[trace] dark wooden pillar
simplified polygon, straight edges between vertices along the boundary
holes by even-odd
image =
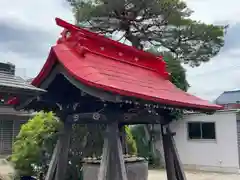
[[[169,136],[166,132],[166,128],[165,126],[161,126],[161,130],[163,142],[164,155],[165,159],[166,167],[167,176],[168,180],[177,180],[176,177],[174,163],[174,161],[170,146],[170,140]]]
[[[55,172],[56,172],[57,162],[58,156],[59,158],[60,150],[60,144],[59,140],[58,140],[53,152],[53,153],[49,166],[48,171],[46,175],[45,180],[53,180]]]
[[[177,179],[180,180],[186,180],[186,177],[184,171],[183,166],[178,153],[174,138],[172,137],[176,134],[174,132],[173,134],[168,126],[167,128],[167,133],[169,136],[170,148],[172,152],[174,160],[174,165]]]
[[[184,172],[183,167],[180,160],[177,150],[173,136],[174,136],[174,133],[171,132],[168,125],[162,125],[161,128],[162,137],[163,141],[163,146],[165,159],[167,176],[168,180],[186,180],[186,177]]]
[[[125,130],[125,126],[124,125],[120,125],[119,129],[120,131],[120,138],[122,146],[123,152],[123,154],[128,154],[128,150],[127,139],[127,135]]]
[[[113,123],[108,125],[107,124],[106,136],[104,139],[104,144],[102,157],[98,178],[98,180],[127,180],[127,176],[125,166],[124,160],[123,158],[122,147],[119,135],[119,128],[117,123]]]
[[[72,125],[68,123],[64,123],[63,133],[60,136],[59,141],[59,145],[60,151],[57,162],[57,166],[55,180],[65,180],[66,176],[66,174],[68,163],[68,153],[70,142],[71,133],[72,129]]]

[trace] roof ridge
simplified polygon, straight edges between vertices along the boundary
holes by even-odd
[[[225,91],[221,94],[226,93],[239,92],[240,92],[240,88],[239,90],[235,90]]]
[[[73,25],[58,18],[56,18],[56,22],[59,26],[64,28],[64,31],[60,34],[62,35],[57,42],[59,44],[64,43],[73,48],[77,50],[77,52],[81,54],[81,56],[89,52],[96,53],[99,55],[103,55],[113,59],[121,61],[125,63],[129,63],[135,66],[138,66],[143,68],[147,68],[154,71],[158,72],[164,79],[169,79],[169,74],[167,71],[166,64],[162,57],[163,56],[157,56],[148,52],[138,49],[132,46],[127,45],[103,36],[94,32],[89,31],[83,28]]]

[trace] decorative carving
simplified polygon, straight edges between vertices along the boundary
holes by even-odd
[[[59,103],[56,103],[56,104],[59,108],[60,111],[63,110],[63,106]]]
[[[77,122],[79,119],[79,115],[78,114],[74,114],[73,117],[73,122]]]
[[[124,121],[126,121],[130,120],[132,116],[129,114],[124,114]]]
[[[83,91],[81,91],[81,96],[85,96],[87,94]]]
[[[149,53],[138,50],[132,47],[127,46],[122,44],[123,43],[113,41],[103,36],[86,30],[66,22],[56,17],[56,24],[66,29],[63,31],[61,39],[59,37],[58,43],[64,42],[82,44],[93,52],[99,54],[106,57],[110,57],[113,59],[133,64],[136,66],[144,66],[144,67],[157,72],[164,78],[168,79],[169,75],[166,69],[166,64],[161,56],[157,57]],[[80,54],[82,57],[84,53],[80,52]],[[107,45],[103,48],[103,43]],[[151,59],[152,63],[149,63],[149,59]],[[69,31],[71,34],[70,36],[68,35]],[[118,53],[113,53],[117,51]],[[124,56],[126,58],[123,58],[123,54]],[[103,51],[104,49],[104,55]],[[141,61],[138,60],[141,59]]]
[[[123,56],[123,53],[121,52],[118,53],[119,56]]]
[[[98,113],[93,113],[93,119],[95,120],[99,120],[101,117],[102,116]]]
[[[71,36],[71,32],[70,31],[66,31],[65,36],[66,40],[67,39]]]
[[[85,57],[85,53],[87,52],[86,48],[82,46],[80,46],[78,51],[80,56]]]
[[[137,63],[139,60],[139,58],[135,57],[134,59]]]
[[[79,103],[74,103],[73,106],[73,110],[75,111],[79,105]]]

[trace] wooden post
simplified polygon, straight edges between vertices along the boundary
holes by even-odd
[[[52,159],[51,159],[47,174],[45,178],[45,180],[53,180],[56,169],[57,164],[57,160],[59,156],[60,150],[60,144],[59,140],[58,140],[53,152]]]
[[[59,141],[60,145],[60,153],[58,157],[57,169],[56,173],[55,180],[65,180],[67,167],[68,165],[68,153],[70,141],[71,133],[72,129],[72,125],[68,123],[64,123],[63,133],[61,135]]]
[[[120,138],[121,136],[120,140],[121,138],[121,143],[123,148],[122,148],[123,150],[123,154],[128,154],[128,148],[127,141],[127,137],[125,129],[125,125],[121,125],[119,128],[120,130],[120,135],[121,133]]]
[[[127,176],[123,157],[121,141],[120,141],[118,124],[116,123],[112,123],[114,124],[109,124],[107,127],[107,132],[104,141],[103,153],[99,172],[98,179],[99,180],[127,180]]]
[[[170,141],[170,146],[174,159],[175,169],[177,177],[178,180],[186,180],[186,176],[184,172],[182,163],[179,156],[176,146],[175,141],[173,137],[173,133],[170,131],[169,127],[166,129],[168,134],[169,134],[170,139],[169,143]]]
[[[163,142],[163,146],[165,159],[166,167],[167,176],[168,180],[177,180],[176,175],[176,173],[174,163],[174,159],[173,154],[171,150],[170,143],[171,139],[169,134],[166,131],[165,126],[164,128],[162,124],[161,129],[162,136]]]

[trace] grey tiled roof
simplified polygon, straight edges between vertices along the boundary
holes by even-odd
[[[232,104],[239,103],[240,101],[240,90],[236,90],[238,91],[227,91],[223,93],[217,98],[215,102],[218,104]]]
[[[34,92],[44,92],[44,90],[37,88],[26,81],[20,77],[14,75],[9,73],[0,71],[0,92],[4,90],[12,89],[10,90],[12,91],[17,90],[20,95],[22,90],[23,94],[25,92],[29,92],[27,93]]]
[[[30,78],[25,81],[30,84],[31,84],[34,79],[35,78]]]

